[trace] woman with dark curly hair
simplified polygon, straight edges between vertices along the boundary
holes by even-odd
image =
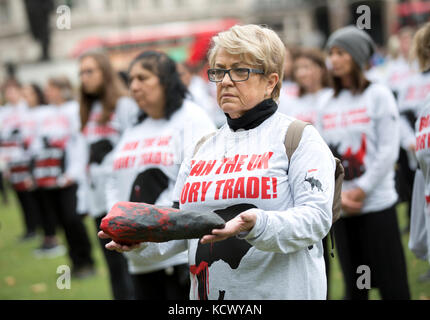
[[[200,107],[185,98],[187,90],[181,80],[174,61],[164,53],[147,50],[134,59],[129,68],[129,84],[131,94],[138,104],[140,111],[137,125],[125,131],[113,152],[110,177],[107,184],[107,202],[109,208],[119,201],[143,202],[171,207],[173,190],[184,154],[202,135],[215,130],[214,124]],[[134,284],[136,299],[187,299],[189,284],[186,251],[161,262],[145,260],[133,252],[125,253]]]

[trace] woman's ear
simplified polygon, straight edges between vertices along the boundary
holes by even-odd
[[[279,80],[279,75],[276,73],[271,73],[271,74],[267,76],[268,81],[267,83],[265,95],[266,96],[270,97],[271,96],[273,91]]]

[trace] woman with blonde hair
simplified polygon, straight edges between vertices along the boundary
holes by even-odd
[[[416,172],[412,200],[411,227],[409,243],[409,247],[417,257],[430,263],[430,198],[430,146],[428,139],[430,132],[430,90],[426,90],[427,95],[417,107],[417,112],[418,116],[415,124],[416,146],[416,152],[419,168]],[[413,55],[418,61],[422,76],[424,77],[430,75],[430,23],[425,23],[417,32],[413,41],[412,51]],[[427,273],[420,276],[421,281],[430,281],[430,269]]]
[[[191,282],[190,299],[325,299],[327,289],[322,241],[331,228],[335,161],[328,148],[313,126],[305,127],[299,146],[292,157],[288,159],[284,143],[287,130],[294,119],[277,112],[276,100],[279,96],[285,56],[285,47],[275,32],[267,28],[255,25],[237,25],[214,37],[212,47],[209,52],[209,80],[217,84],[217,102],[226,115],[227,123],[211,135],[201,139],[194,151],[187,154],[181,165],[173,197],[182,210],[214,212],[227,221],[224,229],[215,229],[201,239],[179,240],[162,243],[145,243],[140,246],[125,246],[112,242],[106,246],[113,250],[135,250],[142,258],[160,261],[188,248]],[[213,169],[199,175],[202,163],[214,165]],[[312,188],[309,178],[319,181],[320,188]],[[99,237],[107,238],[107,234],[100,232]]]

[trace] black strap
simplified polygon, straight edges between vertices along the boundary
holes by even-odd
[[[330,254],[332,257],[333,259],[334,257],[334,244],[335,246],[333,232],[333,227],[331,227],[329,232],[330,234],[331,246],[331,250]]]

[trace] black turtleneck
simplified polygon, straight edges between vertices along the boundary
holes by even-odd
[[[278,107],[275,101],[271,98],[264,100],[251,109],[247,111],[239,118],[233,119],[227,114],[226,114],[228,126],[234,131],[241,129],[247,130],[255,128],[276,112]]]

